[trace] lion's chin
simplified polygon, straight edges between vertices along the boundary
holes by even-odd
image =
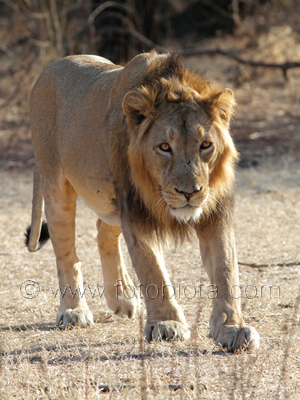
[[[173,217],[177,219],[178,221],[182,223],[193,222],[197,222],[199,219],[202,213],[202,208],[200,207],[194,207],[187,205],[184,207],[176,208],[169,206],[169,209]]]

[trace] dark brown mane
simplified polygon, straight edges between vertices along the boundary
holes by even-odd
[[[181,57],[175,53],[172,53],[165,56],[161,56],[160,58],[157,58],[156,62],[151,65],[150,64],[150,68],[137,87],[144,86],[152,85],[156,82],[160,82],[161,78],[170,79],[174,77],[178,78],[182,82],[186,69],[183,64],[183,61]]]
[[[204,107],[208,112],[207,101],[214,97],[222,90],[220,86],[211,82],[201,73],[190,70],[184,66],[182,58],[177,53],[172,53],[165,56],[157,56],[154,62],[151,63],[147,74],[143,76],[141,80],[137,86],[137,90],[141,90],[145,95],[147,88],[152,95],[152,101],[156,102],[161,102],[163,97],[166,97],[168,102],[179,102],[188,100],[192,95],[192,91],[198,92],[199,99],[203,104]],[[154,92],[156,97],[154,99],[153,97]]]

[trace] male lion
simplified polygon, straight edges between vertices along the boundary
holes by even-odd
[[[162,244],[171,238],[181,241],[194,230],[198,236],[203,263],[211,281],[218,289],[218,297],[213,299],[213,309],[210,321],[210,336],[230,351],[242,347],[259,348],[259,337],[255,329],[244,325],[239,301],[231,295],[232,288],[239,283],[232,221],[234,170],[237,153],[228,130],[234,102],[233,91],[212,85],[201,75],[187,70],[176,55],[159,55],[154,51],[137,56],[123,68],[100,57],[84,55],[67,57],[49,66],[35,84],[31,97],[31,130],[37,168],[35,172],[31,230],[27,235],[27,243],[30,251],[36,251],[42,244],[41,228],[44,203],[49,232],[56,256],[60,289],[62,293],[56,324],[86,326],[94,321],[85,299],[78,294],[84,290],[79,260],[75,250],[75,212],[77,195],[81,197],[97,214],[98,244],[106,287],[105,292],[108,305],[115,313],[126,314],[131,317],[136,313],[139,300],[123,262],[120,250],[120,236],[122,232],[140,282],[147,309],[147,321],[144,333],[146,339],[188,339],[189,333],[185,318],[172,293],[162,254]]]

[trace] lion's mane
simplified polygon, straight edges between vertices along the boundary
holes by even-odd
[[[138,83],[133,89],[142,94],[144,100],[133,107],[140,112],[131,113],[130,117],[124,115],[113,127],[115,140],[112,153],[112,164],[115,174],[115,181],[118,207],[122,215],[130,221],[134,221],[134,225],[139,227],[137,234],[149,237],[155,232],[160,240],[172,237],[177,241],[188,237],[194,222],[182,223],[172,217],[166,208],[167,204],[162,204],[158,209],[155,200],[160,197],[159,189],[155,185],[150,174],[145,166],[141,145],[144,136],[158,115],[162,115],[168,103],[184,102],[196,97],[198,102],[206,112],[211,122],[217,128],[219,139],[217,156],[210,174],[209,184],[211,196],[204,206],[200,222],[204,225],[217,218],[230,218],[233,201],[232,193],[235,181],[235,164],[238,158],[238,154],[228,130],[229,122],[235,102],[232,97],[223,92],[222,87],[211,82],[201,74],[190,70],[184,66],[180,57],[175,54],[159,55],[152,51],[147,71],[143,73]]]

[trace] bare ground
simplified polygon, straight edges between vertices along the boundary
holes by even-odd
[[[227,354],[207,337],[211,306],[209,282],[202,267],[197,243],[186,243],[178,249],[171,248],[166,251],[166,261],[179,303],[183,308],[192,332],[192,338],[187,342],[145,344],[140,338],[145,321],[144,317],[133,320],[112,316],[101,295],[103,282],[96,242],[95,217],[82,201],[78,201],[76,242],[86,286],[91,288],[85,293],[97,324],[87,329],[58,330],[53,327],[58,304],[56,269],[53,251],[50,242],[38,253],[28,253],[24,245],[24,231],[30,220],[33,156],[29,138],[28,123],[16,120],[17,110],[11,110],[10,117],[1,116],[0,149],[0,194],[0,265],[2,277],[0,284],[0,398],[41,399],[125,398],[238,399],[269,399],[300,398],[300,342],[299,305],[300,285],[299,268],[300,254],[300,165],[299,72],[290,71],[289,81],[285,82],[280,72],[254,72],[223,59],[215,58],[213,71],[211,58],[190,58],[189,63],[230,84],[234,88],[239,105],[236,118],[232,125],[232,131],[241,154],[236,199],[236,238],[240,272],[240,294],[245,321],[257,329],[261,337],[261,349],[255,353]],[[138,282],[123,244],[126,262],[133,280]],[[109,385],[110,392],[103,394],[104,385]],[[28,280],[35,285],[25,288]]]
[[[15,398],[97,398],[102,396],[98,385],[116,385],[116,391],[111,392],[111,398],[137,398],[143,395],[149,398],[261,398],[300,398],[299,279],[299,266],[275,266],[279,264],[299,261],[300,202],[299,175],[295,175],[296,164],[288,167],[266,165],[260,169],[239,170],[239,183],[237,192],[236,235],[238,257],[241,263],[258,264],[253,266],[240,265],[240,293],[246,322],[256,327],[261,336],[261,349],[255,354],[242,353],[233,355],[224,352],[207,337],[211,306],[209,282],[202,267],[197,244],[187,243],[178,249],[169,249],[166,253],[166,260],[179,303],[183,308],[192,332],[192,338],[186,343],[145,344],[140,341],[141,325],[145,324],[145,318],[132,320],[111,316],[102,294],[103,283],[96,246],[95,215],[79,200],[77,218],[77,245],[79,256],[82,261],[85,283],[91,290],[86,295],[97,322],[92,328],[61,331],[52,328],[58,305],[56,269],[51,242],[37,253],[28,253],[24,246],[23,232],[30,218],[32,178],[31,171],[0,171],[2,197],[0,219],[0,257],[2,276],[0,286],[1,312],[0,316],[1,360],[1,396],[6,399]],[[25,290],[23,281],[34,280],[36,287]],[[127,261],[133,281],[138,284],[124,246]],[[184,389],[175,391],[167,385],[182,385]],[[145,381],[148,389],[143,390],[142,385]],[[119,384],[125,384],[126,388],[120,389]]]

